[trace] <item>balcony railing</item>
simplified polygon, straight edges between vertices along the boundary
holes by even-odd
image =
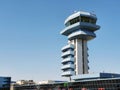
[[[73,71],[65,71],[67,72],[62,72],[62,74],[60,75],[65,76],[70,76],[75,75],[75,72]]]
[[[71,48],[72,49],[74,49],[74,45],[70,44],[65,46],[60,50],[64,51]]]
[[[73,39],[77,37],[78,38],[84,38],[88,40],[92,39],[97,36],[94,34],[96,33],[85,30],[81,31],[83,30],[79,30],[79,31],[74,32],[69,35],[68,38],[69,39]]]
[[[68,55],[73,55],[74,57],[74,51],[69,50],[65,52],[62,52],[62,53],[61,57],[70,56]]]
[[[64,59],[63,58],[62,63],[70,62],[74,62],[74,58],[73,57],[69,57]]]
[[[74,69],[74,64],[65,64],[67,65],[63,65],[61,68],[62,70],[69,69]]]

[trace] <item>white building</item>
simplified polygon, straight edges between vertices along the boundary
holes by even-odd
[[[61,49],[62,50],[62,54],[61,56],[63,60],[62,61],[63,66],[61,68],[63,72],[62,71],[62,76],[69,76],[83,74],[87,74],[89,69],[88,62],[89,64],[88,57],[88,52],[87,54],[88,49],[87,45],[87,41],[94,39],[96,36],[94,32],[100,28],[100,26],[98,25],[96,25],[97,18],[95,14],[87,12],[82,11],[78,11],[80,12],[77,12],[71,15],[66,19],[64,23],[66,27],[60,32],[63,36],[64,35],[68,37],[68,44]]]
[[[20,80],[16,81],[16,84],[21,85],[29,85],[34,84],[36,83],[32,80]]]
[[[44,80],[42,81],[41,81],[37,84],[49,84],[60,83],[65,82],[67,81],[62,81],[50,80]]]

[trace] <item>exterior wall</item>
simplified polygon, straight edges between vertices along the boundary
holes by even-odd
[[[75,67],[76,65],[75,69],[76,75],[83,74],[87,74],[88,72],[88,62],[87,49],[87,41],[85,40],[82,41],[82,39],[76,39],[75,42]]]
[[[16,84],[21,85],[31,84],[35,84],[36,83],[32,80],[20,80],[16,82]]]
[[[93,79],[86,81],[88,80],[83,81],[85,80],[81,80],[76,82],[58,83],[50,84],[36,85],[22,86],[14,86],[14,89],[12,90],[120,90],[120,78],[115,78],[117,79],[111,78],[107,79],[101,79],[91,80]]]
[[[73,44],[69,44],[65,46],[62,48],[62,59],[63,57],[62,64],[63,64],[61,68],[63,72],[62,73],[61,75],[64,76],[69,76],[67,77],[74,75],[74,66],[75,68],[74,63],[74,45]]]
[[[88,51],[87,42],[88,41],[84,40],[84,74],[88,74],[89,67],[88,62]]]
[[[0,89],[10,90],[11,77],[0,77]]]
[[[64,46],[64,49],[62,51],[65,49],[64,53],[63,51],[62,54],[63,62],[62,60],[63,65],[62,69],[64,73],[62,73],[62,76],[69,76],[83,74],[87,74],[88,72],[88,60],[87,45],[87,40],[80,39],[76,39],[74,40],[68,41],[68,45]],[[71,59],[74,58],[74,62],[72,61],[74,63],[69,65],[74,65],[74,69],[73,67],[69,68],[64,67],[69,64],[71,61],[68,61],[68,64],[66,61],[66,64],[63,63],[66,58],[64,58],[64,55],[68,52],[66,51],[70,51],[68,50],[73,51],[74,51],[74,57],[71,57]],[[66,49],[65,47],[67,46],[70,45],[74,46],[74,49],[72,50],[70,50],[71,48],[70,47]],[[68,54],[70,55],[66,55],[70,57],[72,55]],[[70,69],[72,68],[75,70]],[[73,72],[74,70],[74,73],[71,73]],[[70,71],[70,72],[66,72],[69,71]]]
[[[83,66],[82,53],[82,41],[77,39],[76,40],[76,50],[75,48],[76,54],[75,52],[76,56],[75,54],[76,59],[75,61],[76,63],[76,75],[84,73],[83,72]]]

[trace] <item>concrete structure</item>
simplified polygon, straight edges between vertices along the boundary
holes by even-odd
[[[80,75],[72,76],[72,79],[76,80],[74,81],[66,82],[46,81],[45,81],[40,84],[37,84],[33,85],[35,84],[25,85],[15,85],[15,84],[11,87],[14,87],[10,90],[120,90],[120,74],[110,73],[97,73],[95,74],[88,74]]]
[[[68,82],[66,81],[62,81],[50,80],[43,80],[45,81],[41,81],[37,84],[41,84],[39,85],[44,84],[50,84],[59,83]]]
[[[13,83],[11,83],[11,85],[10,90],[38,90],[35,88],[37,88],[36,86],[37,84],[32,80],[19,80]],[[18,89],[16,89],[16,88],[17,88]]]
[[[36,83],[32,80],[18,80],[16,83],[16,84],[21,85],[27,85],[34,84]]]
[[[11,77],[0,77],[0,89],[5,89],[10,90]]]
[[[83,80],[88,80],[86,81],[92,80],[90,81],[100,79],[105,79],[112,78],[110,79],[115,78],[120,78],[120,74],[112,73],[95,73],[91,74],[86,74],[80,75],[72,76],[72,80],[76,81]]]
[[[95,14],[88,12],[81,11],[77,12],[69,16],[65,21],[65,23],[64,23],[66,27],[60,32],[63,36],[64,35],[68,37],[68,44],[61,49],[62,50],[62,54],[61,56],[63,60],[62,59],[62,64],[63,64],[62,68],[61,68],[63,72],[62,73],[61,75],[64,76],[68,76],[68,77],[73,75],[86,74],[87,74],[89,69],[88,62],[89,62],[88,59],[88,52],[87,54],[88,49],[87,45],[87,41],[94,39],[96,36],[94,32],[100,28],[100,26],[98,25],[96,25],[97,18]]]

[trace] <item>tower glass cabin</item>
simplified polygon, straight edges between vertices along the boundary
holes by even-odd
[[[62,71],[63,71],[61,75],[64,76],[68,77],[73,75],[86,74],[88,73],[89,68],[88,63],[89,63],[88,59],[88,55],[87,50],[88,52],[87,41],[88,41],[95,38],[96,36],[94,32],[100,28],[100,26],[98,25],[96,25],[97,18],[95,14],[88,12],[80,11],[78,12],[77,12],[71,15],[65,20],[64,25],[65,23],[65,28],[60,32],[61,34],[67,36],[68,38],[68,44],[61,49],[62,53],[61,58],[62,56],[62,68],[61,66]]]

